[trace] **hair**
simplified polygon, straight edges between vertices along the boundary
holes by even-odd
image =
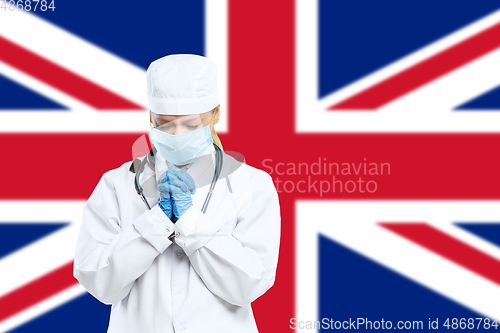
[[[224,151],[220,140],[216,132],[215,133],[215,129],[213,126],[211,134],[212,138],[212,139],[215,145],[216,145],[223,151]],[[215,112],[219,105],[210,111],[214,116]]]

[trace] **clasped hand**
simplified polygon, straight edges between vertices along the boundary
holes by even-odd
[[[191,195],[195,193],[196,191],[195,183],[192,177],[184,170],[178,170],[168,169],[159,180],[157,186],[160,193],[160,198],[158,199],[158,203],[163,212],[171,219],[173,213],[178,220],[193,204]]]

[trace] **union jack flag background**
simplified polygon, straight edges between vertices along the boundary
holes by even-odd
[[[2,0],[0,10],[0,137],[2,184],[0,194],[0,332],[106,332],[111,308],[92,297],[73,277],[73,257],[84,205],[103,173],[139,155],[132,147],[149,129],[145,72],[150,62],[171,53],[193,53],[207,56],[217,64],[222,117],[216,128],[225,150],[243,153],[246,163],[270,173],[279,192],[282,218],[281,248],[275,285],[252,305],[260,332],[319,331],[306,325],[325,318],[340,322],[352,320],[391,321],[393,330],[399,321],[423,321],[423,330],[430,330],[429,323],[438,319],[440,329],[453,329],[451,319],[474,319],[474,330],[498,330],[497,326],[484,327],[485,320],[500,319],[500,162],[497,151],[500,141],[500,4],[497,0],[467,1],[330,0],[254,1],[207,0],[126,2],[113,0],[98,3],[54,0],[54,10],[23,11]],[[450,327],[442,326],[448,318]]]

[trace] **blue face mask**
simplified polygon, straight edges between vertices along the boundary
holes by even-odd
[[[177,135],[169,134],[155,128],[151,128],[150,135],[150,140],[154,145],[162,157],[175,165],[179,165],[188,164],[194,162],[213,142],[211,135],[210,123],[206,126],[190,132]]]

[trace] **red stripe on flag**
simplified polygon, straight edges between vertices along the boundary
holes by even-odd
[[[490,28],[453,46],[369,88],[359,93],[328,108],[328,110],[375,110],[420,87],[476,59],[500,47],[500,23]]]
[[[78,282],[73,276],[73,261],[71,261],[57,269],[19,288],[8,293],[0,298],[0,322],[54,295],[78,283]]]
[[[115,93],[84,78],[8,40],[0,36],[0,60],[33,77],[99,110],[145,110],[143,107],[120,96]]]
[[[242,112],[231,115],[231,133],[219,134],[226,150],[242,153],[247,163],[271,174],[281,198],[288,197],[299,199],[438,199],[452,199],[495,200],[500,199],[500,192],[495,184],[500,184],[499,161],[498,156],[491,153],[500,143],[500,134],[293,134],[292,117],[282,117],[283,121],[274,120],[267,122],[269,117],[280,117],[271,113],[259,127],[259,135],[255,135],[254,127],[245,128],[253,108],[249,107]],[[3,178],[1,183],[0,200],[87,200],[104,173],[116,168],[138,156],[133,154],[134,145],[145,133],[0,133]],[[298,164],[304,163],[308,165],[349,162],[357,167],[364,162],[363,157],[367,157],[365,162],[389,163],[391,172],[383,175],[371,176],[365,174],[355,175],[351,166],[351,175],[337,174],[336,180],[357,182],[361,178],[365,181],[372,180],[377,183],[377,192],[357,191],[350,193],[336,185],[336,191],[330,190],[320,196],[318,191],[319,181],[324,180],[332,181],[332,175],[317,176],[311,175],[311,184],[317,184],[303,193],[302,181],[310,182],[303,167],[300,173]],[[288,140],[277,149],[273,143],[283,139]],[[297,167],[295,172],[287,173],[289,163]],[[232,106],[231,110],[241,110],[243,102]],[[286,182],[295,184],[294,190],[290,192]],[[266,103],[272,102],[266,96]],[[275,128],[279,123],[279,133]],[[279,162],[284,164],[277,168]]]
[[[378,223],[383,227],[394,232],[403,237],[422,246],[431,251],[461,266],[472,271],[493,282],[500,285],[500,260],[485,253],[425,223]]]
[[[67,200],[80,199],[87,200],[100,179],[105,172],[120,167],[124,162],[132,161],[134,157],[143,156],[148,152],[133,156],[133,145],[146,133],[0,133],[0,144],[4,169],[2,169],[4,175],[8,175],[8,163],[14,163],[13,160],[25,162],[16,163],[14,175],[4,177],[2,187],[6,191],[0,191],[0,200]],[[144,122],[150,121],[145,114]]]

